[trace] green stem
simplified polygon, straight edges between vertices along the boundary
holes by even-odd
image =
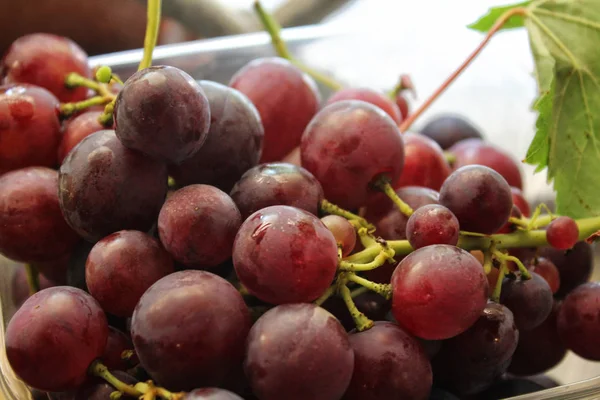
[[[491,300],[498,302],[500,301],[500,297],[503,279],[506,274],[508,270],[507,266],[506,261],[502,261],[501,264],[499,271],[498,278],[495,287],[491,296]]]
[[[107,104],[103,112],[99,117],[98,120],[100,124],[106,127],[111,127],[113,124],[113,115],[116,99],[116,98],[111,101],[111,102]]]
[[[531,279],[531,275],[530,273],[520,260],[516,257],[497,251],[495,251],[494,254],[495,257],[505,262],[510,261],[514,262],[518,267],[521,273],[522,278],[526,280]]]
[[[26,273],[26,278],[29,289],[29,294],[32,295],[36,293],[40,290],[39,275],[37,268],[30,264],[25,264],[24,268]]]
[[[508,221],[510,223],[513,225],[514,225],[527,229],[529,228],[529,221],[526,220],[522,218],[510,217]]]
[[[110,372],[106,366],[99,361],[94,361],[91,365],[89,369],[89,373],[94,376],[101,378],[105,380],[119,391],[131,396],[136,397],[140,397],[145,393],[138,390],[133,386],[126,384],[118,379]]]
[[[139,65],[138,70],[141,70],[150,67],[152,63],[152,54],[157,42],[161,16],[161,0],[148,0],[147,9],[147,20],[145,37],[144,42],[144,48],[143,57]]]
[[[345,284],[340,286],[340,293],[350,313],[353,318],[359,332],[368,329],[372,327],[374,323],[359,310],[356,306],[351,296],[351,292]]]
[[[391,185],[388,178],[383,176],[375,181],[374,185],[379,189],[385,193],[394,203],[398,208],[403,215],[409,217],[414,213],[413,209],[398,196],[394,189]]]
[[[456,160],[456,155],[450,152],[446,151],[444,151],[444,157],[448,164],[452,165]]]
[[[101,84],[100,83],[88,78],[86,78],[76,73],[69,73],[65,79],[65,86],[69,88],[86,87],[95,91],[99,93]]]
[[[339,264],[338,266],[340,270],[356,272],[365,271],[369,271],[377,268],[385,264],[389,260],[393,257],[393,253],[391,253],[391,248],[390,251],[379,249],[379,253],[374,257],[372,261],[365,263],[353,263],[346,260],[340,260]]]
[[[75,113],[86,109],[93,106],[106,104],[112,101],[113,99],[112,97],[104,96],[95,96],[88,99],[79,102],[69,103],[62,103],[60,106],[60,112],[63,117],[68,117]]]
[[[373,225],[363,218],[334,204],[323,198],[320,205],[320,210],[324,213],[341,216],[349,220],[355,220],[362,226],[369,230],[373,230],[375,229]]]
[[[360,287],[351,291],[351,296],[353,299],[359,296],[368,292],[369,292],[369,289],[363,286],[364,287]]]
[[[385,298],[389,300],[392,295],[392,289],[391,284],[382,284],[376,283],[361,277],[353,273],[347,274],[347,279],[383,296]]]
[[[316,300],[315,299],[314,304],[320,306],[335,293],[335,287],[336,286],[332,285]]]

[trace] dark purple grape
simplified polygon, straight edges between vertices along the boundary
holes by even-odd
[[[546,232],[546,237],[549,244],[554,248],[560,250],[567,250],[573,247],[577,242],[579,238],[579,229],[576,223],[572,218],[564,216],[560,216],[553,220],[548,226]]]
[[[462,230],[490,234],[496,233],[507,221],[512,209],[512,196],[510,187],[502,176],[490,168],[479,165],[469,165],[456,170],[448,178],[444,183],[440,191],[440,203],[451,210],[457,218]]]
[[[226,193],[215,187],[208,185],[196,184],[179,189],[168,198],[161,209],[158,220],[158,230],[161,242],[169,253],[177,260],[188,267],[206,269],[215,267],[231,258],[234,240],[242,222],[241,216],[235,203]]]
[[[103,353],[107,341],[108,329],[106,317],[98,304],[91,296],[79,289],[63,286],[56,286],[38,292],[25,301],[9,322],[6,332],[6,350],[7,358],[14,372],[28,385],[40,390],[57,392],[75,389],[85,381],[89,365]]]
[[[374,89],[361,87],[362,88],[343,88],[332,94],[327,101],[326,105],[345,100],[360,100],[375,105],[381,109],[393,119],[396,124],[400,124],[402,120],[402,115],[400,110],[396,104],[387,96],[383,93]]]
[[[173,260],[157,240],[142,232],[136,231],[119,231],[108,236],[97,242],[89,254],[86,264],[86,281],[89,292],[100,304],[105,311],[117,316],[130,317],[140,298],[148,288],[158,280],[174,271]]]
[[[112,233],[127,229],[146,231],[153,225],[167,192],[167,172],[164,164],[154,161],[137,152],[125,148],[119,141],[112,130],[103,130],[86,137],[67,157],[60,168],[59,183],[59,198],[62,211],[69,225],[88,241],[94,242]]]
[[[600,283],[596,282],[590,282],[581,285],[572,291],[565,299],[558,313],[557,324],[559,334],[562,341],[567,347],[578,355],[589,360],[600,361],[600,342],[598,339],[600,336]]]
[[[68,264],[71,255],[70,252],[56,259],[42,262],[35,262],[30,264],[42,275],[59,285],[64,285],[66,283]],[[83,240],[79,239],[78,242]],[[76,244],[73,248],[78,245]]]
[[[430,392],[432,383],[432,372],[430,362],[419,342],[394,323],[388,322],[376,322],[374,326],[366,331],[355,333],[349,336],[350,343],[354,352],[354,369],[351,381],[343,398],[345,400],[372,400],[405,398],[419,400],[427,400]]]
[[[406,235],[412,247],[416,249],[430,245],[437,244],[457,245],[460,231],[458,220],[450,210],[441,205],[432,204],[423,206],[413,212],[408,220],[406,228]]]
[[[553,262],[559,271],[560,277],[560,287],[556,295],[562,298],[579,285],[589,280],[593,266],[593,254],[591,246],[583,240],[575,244],[572,249],[566,251],[556,249],[549,247],[541,248],[540,255],[547,258]]]
[[[538,326],[547,318],[551,311],[553,302],[552,292],[546,280],[533,271],[531,274],[532,278],[528,280],[518,279],[507,279],[503,282],[501,292],[501,302],[513,312],[515,323],[519,330],[529,330]]]
[[[460,399],[451,393],[439,388],[435,387],[433,387],[429,397],[428,400],[460,400]]]
[[[477,400],[494,400],[510,398],[521,395],[538,392],[545,389],[545,387],[529,379],[521,378],[512,378],[508,379],[503,379],[498,381],[485,391],[477,396]]]
[[[126,370],[134,365],[136,360],[135,354],[131,359],[127,360],[122,357],[124,351],[129,350],[133,350],[133,345],[130,339],[126,334],[111,326],[109,328],[107,342],[103,353],[100,358],[105,366],[110,370]]]
[[[428,340],[417,338],[417,339],[421,344],[429,360],[431,360],[438,354],[441,349],[441,348],[443,341],[441,340]]]
[[[27,298],[31,296],[26,274],[25,266],[20,265],[12,276],[10,293],[11,293],[13,304],[15,308],[19,308]],[[39,277],[40,290],[56,286],[58,284],[47,279],[44,275],[40,274]]]
[[[180,164],[169,166],[169,172],[179,186],[186,186],[192,184],[208,184],[228,192],[247,170],[258,164],[261,155],[264,131],[258,112],[255,107],[245,95],[239,91],[216,82],[206,81],[198,81],[208,99],[210,110],[210,129],[206,140],[198,152]]]
[[[320,219],[333,234],[342,251],[342,256],[345,257],[354,249],[356,242],[356,230],[348,220],[342,217],[335,215],[328,215]]]
[[[182,400],[244,400],[243,398],[234,393],[224,389],[216,388],[204,388],[200,389],[196,389],[188,393],[184,396]]]
[[[354,355],[346,333],[340,323],[329,312],[313,304],[288,304],[275,307],[259,318],[250,331],[247,343],[246,357],[244,362],[245,370],[253,391],[260,400],[325,400],[340,399],[347,388],[352,376],[354,361]]]
[[[507,372],[516,375],[527,376],[541,373],[550,369],[555,366],[564,359],[567,351],[559,336],[557,328],[557,316],[560,309],[560,304],[555,301],[551,312],[544,322],[530,330],[524,331],[520,331],[519,338],[519,342]]]
[[[113,386],[98,378],[94,379],[89,379],[82,386],[75,390],[58,394],[54,394],[50,398],[53,400],[110,400],[110,394],[116,391],[116,390]],[[132,376],[120,370],[112,371],[111,372],[116,378],[129,385],[135,385],[139,381]]]
[[[189,75],[180,69],[169,66],[153,66],[138,71],[127,80],[118,95],[114,109],[114,118],[116,135],[125,147],[141,152],[156,160],[174,163],[179,163],[193,156],[201,147],[206,139],[211,121],[210,107],[207,98],[199,84]]]
[[[57,172],[45,167],[30,167],[13,171],[0,176],[0,254],[16,261],[31,262],[40,262],[54,260],[68,254],[78,242],[79,238],[66,222],[61,211],[57,194],[58,178]]]
[[[100,115],[102,115],[102,111],[88,111],[66,122],[64,130],[57,155],[59,164],[63,164],[62,163],[70,151],[86,137],[98,131],[105,129],[100,123],[99,120]]]
[[[425,339],[446,339],[457,335],[465,331],[479,318],[487,303],[488,291],[488,281],[478,260],[469,253],[459,248],[448,245],[433,245],[416,250],[403,259],[394,272],[391,283],[393,292],[392,303],[392,313],[396,320],[413,335]]]
[[[456,115],[449,114],[447,115],[439,115],[428,121],[426,125],[419,131],[424,135],[429,137],[438,143],[443,149],[447,149],[459,141],[470,138],[482,138],[482,133],[463,117]]]
[[[233,252],[233,261],[238,278],[251,294],[268,303],[277,304],[314,301],[331,285],[336,272],[338,259],[337,244],[333,235],[317,217],[303,210],[287,206],[271,206],[252,214],[241,226],[235,240]]]
[[[367,292],[358,296],[353,299],[358,309],[366,315],[370,319],[374,321],[384,321],[391,308],[391,302],[375,292]],[[347,332],[351,331],[356,328],[355,322],[349,312],[345,303],[341,297],[337,296],[332,296],[322,304],[322,307],[335,316],[340,322]]]
[[[480,392],[490,385],[506,371],[519,339],[519,333],[513,319],[513,313],[503,305],[489,302],[477,320],[471,327],[464,332],[443,342],[441,350],[433,360],[433,368],[436,384],[449,389],[455,393],[463,395]]]
[[[76,246],[71,254],[67,263],[67,275],[66,277],[67,285],[81,289],[89,293],[85,279],[85,267],[89,253],[95,244],[81,240]]]
[[[404,166],[400,180],[396,183],[395,187],[415,186],[426,187],[439,191],[446,178],[450,175],[451,169],[440,146],[434,141],[427,137],[417,133],[406,132],[403,135],[405,146],[405,155]]]
[[[322,185],[327,199],[345,209],[353,209],[363,206],[372,195],[378,193],[372,186],[373,181],[383,175],[388,176],[393,186],[401,176],[404,163],[404,146],[400,131],[392,119],[379,108],[369,103],[356,100],[344,100],[326,106],[313,118],[303,134],[301,144],[301,155],[302,165],[314,175]]]
[[[268,163],[259,165],[247,171],[232,189],[231,196],[241,212],[243,221],[253,213],[268,206],[279,205],[287,205],[303,209],[317,216],[320,203],[323,198],[323,189],[317,179],[304,168],[286,163]]]
[[[299,145],[303,131],[318,110],[321,99],[316,85],[313,79],[285,59],[269,57],[254,60],[250,62],[237,72],[231,79],[230,86],[245,94],[258,109],[264,129],[264,138],[260,163],[278,161]]]
[[[553,294],[559,290],[560,286],[560,275],[558,270],[554,263],[550,259],[543,257],[535,257],[531,262],[528,267],[529,270],[536,273],[546,280]]]
[[[160,384],[172,390],[190,390],[199,386],[220,386],[233,371],[240,366],[243,359],[245,341],[251,324],[249,312],[239,292],[226,280],[206,271],[187,270],[173,273],[163,278],[150,287],[142,297],[135,310],[132,318],[131,333],[136,352],[144,369]]]

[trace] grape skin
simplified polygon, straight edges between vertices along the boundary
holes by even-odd
[[[534,272],[531,273],[532,278],[528,280],[522,280],[508,279],[503,282],[501,292],[501,302],[513,312],[515,322],[519,330],[529,330],[538,326],[547,318],[551,311],[553,302],[552,292],[549,285],[541,276]]]
[[[332,94],[329,98],[326,104],[327,105],[344,100],[360,100],[374,105],[380,108],[394,120],[396,124],[399,124],[403,118],[400,110],[397,105],[384,94],[371,88],[360,87],[358,88],[343,88]]]
[[[62,164],[62,163],[70,151],[86,137],[98,131],[106,129],[99,123],[98,119],[102,113],[101,111],[87,111],[68,121],[65,125],[64,131],[57,154],[59,163]]]
[[[531,263],[528,268],[531,272],[535,272],[543,278],[548,284],[553,294],[555,294],[559,290],[560,286],[560,275],[558,270],[554,263],[551,260],[544,257],[536,257]]]
[[[107,342],[102,356],[100,357],[103,363],[110,371],[117,370],[125,370],[133,366],[136,359],[135,355],[128,360],[123,360],[122,355],[123,351],[133,349],[133,345],[130,339],[126,334],[111,326],[109,328]]]
[[[245,362],[245,371],[254,392],[260,400],[328,400],[341,399],[351,379],[354,365],[354,355],[346,333],[336,318],[324,309],[313,304],[287,304],[275,307],[259,318],[250,331],[248,338]]]
[[[405,153],[404,166],[401,177],[394,187],[415,186],[427,187],[439,191],[443,183],[450,174],[451,170],[445,158],[442,150],[438,144],[428,137],[417,133],[407,132],[403,134],[405,146]]]
[[[243,400],[240,396],[236,395],[236,394],[226,390],[218,388],[204,388],[200,389],[196,389],[185,395],[182,400]]]
[[[584,241],[579,241],[571,249],[567,251],[555,249],[551,247],[545,247],[540,250],[540,255],[549,259],[554,263],[558,270],[560,275],[560,287],[556,295],[558,297],[563,297],[573,290],[577,286],[589,280],[593,266],[593,254],[591,246]]]
[[[9,322],[6,332],[6,348],[7,358],[15,373],[28,385],[40,390],[57,392],[75,389],[85,381],[87,370],[92,361],[101,355],[107,342],[108,328],[106,317],[97,302],[90,296],[79,289],[63,286],[56,286],[38,292],[25,301]]]
[[[12,300],[14,307],[18,309],[22,305],[25,300],[31,296],[26,275],[25,267],[21,264],[14,273],[11,280],[11,287],[10,291]],[[40,290],[55,286],[58,284],[46,278],[43,274],[39,274],[39,280]]]
[[[554,248],[561,250],[567,250],[573,247],[579,239],[579,230],[577,224],[571,217],[561,216],[553,220],[547,227],[546,236],[548,243]]]
[[[468,121],[461,116],[449,114],[443,114],[430,119],[420,132],[424,135],[429,137],[438,143],[442,149],[447,149],[456,143],[465,139],[472,138],[482,138],[482,134]]]
[[[354,298],[353,299],[358,309],[366,315],[370,319],[374,321],[384,321],[391,307],[391,302],[375,292],[366,292]],[[335,316],[340,322],[346,331],[350,332],[356,328],[355,322],[342,298],[338,296],[332,296],[322,304],[322,307]]]
[[[348,220],[342,217],[335,215],[328,215],[320,219],[332,233],[337,243],[341,248],[343,257],[347,257],[354,248],[356,243],[356,230]]]
[[[442,205],[424,205],[413,213],[408,220],[406,227],[406,235],[412,247],[416,249],[430,245],[437,244],[457,245],[458,241],[460,230],[458,221],[452,212]]]
[[[511,186],[511,192],[513,201],[513,205],[517,206],[521,212],[523,216],[528,217],[528,219],[531,215],[530,206],[528,202],[525,198],[521,190],[521,189]]]

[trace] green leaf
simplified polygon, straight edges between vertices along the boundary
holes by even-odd
[[[536,74],[541,95],[535,107],[539,112],[536,135],[528,151],[526,161],[542,169],[547,164],[549,180],[553,180],[557,196],[557,212],[576,218],[600,215],[600,186],[598,182],[600,167],[600,53],[597,48],[600,43],[600,0],[537,0],[528,7],[525,23],[536,64]]]
[[[531,0],[519,3],[503,6],[490,8],[488,13],[472,24],[468,25],[468,28],[482,32],[488,32],[499,17],[506,12],[514,8],[523,8],[529,6],[531,2]],[[508,19],[501,29],[507,29],[523,27],[524,25],[524,18],[520,15],[515,15]]]

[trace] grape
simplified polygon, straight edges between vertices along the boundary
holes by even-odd
[[[188,270],[173,273],[159,280],[144,293],[133,314],[131,328],[131,334],[136,352],[144,369],[158,382],[172,390],[190,390],[199,386],[220,386],[231,372],[243,361],[244,343],[251,324],[249,312],[239,292],[228,281],[206,271]]]
[[[313,304],[289,304],[278,306],[266,312],[253,326],[248,337],[245,363],[245,371],[254,393],[262,400],[325,400],[340,399],[348,386],[351,378],[354,364],[354,354],[345,331],[335,317],[325,310]]]
[[[323,293],[332,282],[337,268],[337,245],[334,236],[317,217],[303,210],[288,206],[271,206],[255,212],[243,223],[236,237],[233,250],[233,261],[238,278],[251,294],[268,303],[277,304],[313,301]]]
[[[550,222],[547,228],[546,235],[547,241],[553,248],[561,250],[567,250],[573,247],[577,243],[579,235],[579,230],[577,224],[572,218],[564,216],[560,216]]]
[[[291,152],[282,159],[283,162],[291,164],[298,166],[301,166],[301,150],[299,146],[295,148],[291,151]]]
[[[367,292],[357,296],[353,299],[358,309],[366,315],[370,319],[374,321],[384,321],[391,307],[390,301],[375,292]],[[346,304],[341,297],[333,296],[323,303],[322,307],[335,316],[340,322],[346,331],[352,331],[356,327],[353,319],[347,308]]]
[[[286,163],[266,163],[254,167],[247,171],[232,189],[231,196],[239,209],[243,220],[247,219],[250,215],[259,210],[272,205],[287,205],[303,209],[315,215],[318,215],[319,205],[323,198],[323,189],[320,183],[312,174],[302,167]]]
[[[451,171],[450,167],[446,161],[442,150],[436,142],[421,134],[408,132],[403,134],[405,146],[405,153],[404,166],[400,180],[396,183],[395,187],[411,186],[418,186],[427,187],[439,191],[446,178],[450,175]]]
[[[69,253],[78,240],[77,236],[67,224],[61,212],[57,196],[58,172],[45,167],[30,167],[10,172],[0,176],[0,253],[7,257],[16,261],[31,262],[53,260]]]
[[[564,359],[567,350],[559,337],[557,327],[557,316],[561,306],[555,301],[550,315],[539,325],[531,330],[520,331],[519,339],[519,343],[515,352],[508,370],[511,374],[518,375],[532,375],[544,372],[555,366]]]
[[[481,265],[471,254],[459,248],[448,245],[433,245],[416,250],[403,259],[394,272],[391,283],[393,292],[392,303],[392,312],[397,321],[412,334],[423,339],[445,339],[455,336],[468,329],[479,317],[486,305],[488,293],[488,282]]]
[[[536,273],[546,280],[553,294],[554,294],[559,290],[560,286],[560,277],[558,269],[555,265],[551,260],[544,257],[538,257],[533,260],[529,266],[529,270]]]
[[[88,136],[67,156],[60,169],[59,182],[59,198],[62,211],[69,225],[88,241],[94,242],[112,233],[125,229],[148,230],[155,220],[166,195],[167,187],[167,175],[166,166],[124,147],[119,141],[112,130],[103,130]]]
[[[501,292],[501,302],[513,312],[515,323],[520,331],[529,330],[538,326],[547,318],[551,311],[553,302],[552,292],[547,282],[541,276],[534,272],[531,273],[532,278],[528,280],[518,279],[508,279],[503,282]]]
[[[67,278],[68,261],[71,255],[70,252],[56,259],[47,261],[39,262],[32,263],[32,265],[39,273],[43,275],[52,281],[56,283],[61,285],[66,284]],[[76,246],[75,244],[73,248]]]
[[[332,233],[338,245],[342,250],[342,256],[345,257],[354,249],[356,242],[356,232],[354,228],[347,219],[336,215],[328,215],[320,219]]]
[[[433,360],[433,369],[436,383],[453,391],[458,394],[473,394],[481,391],[492,384],[496,378],[500,377],[506,370],[519,341],[519,333],[514,322],[513,313],[503,305],[489,302],[477,320],[469,329],[459,335],[445,341],[440,352]]]
[[[182,400],[243,400],[240,396],[227,390],[222,389],[218,388],[204,388],[200,389],[196,389],[189,393],[184,396]]]
[[[560,287],[556,295],[562,298],[576,287],[582,283],[587,282],[591,274],[593,266],[593,255],[591,246],[583,241],[579,241],[574,245],[572,249],[566,251],[562,250],[558,250],[550,247],[545,247],[540,250],[540,255],[547,258],[553,262],[559,271],[560,277]]]
[[[512,378],[498,381],[487,390],[477,396],[477,400],[493,400],[510,398],[521,395],[538,392],[545,389],[545,387],[529,379],[521,378]]]
[[[426,354],[428,359],[431,360],[438,354],[441,349],[441,348],[443,341],[439,340],[428,340],[417,338],[417,339],[421,344]]]
[[[582,357],[591,360],[600,361],[600,343],[598,339],[600,332],[600,283],[596,282],[590,282],[581,285],[572,291],[565,299],[559,311],[557,320],[558,332],[562,341],[566,347]]]
[[[400,111],[401,115],[401,120],[404,120],[408,118],[410,109],[409,104],[406,98],[400,93],[396,96],[396,104]]]
[[[122,353],[127,350],[133,350],[133,344],[126,334],[110,326],[109,327],[107,342],[102,356],[100,357],[105,366],[111,371],[116,369],[121,370],[125,370],[129,368],[134,364],[135,358],[127,360],[122,359]]]
[[[459,142],[449,149],[450,153],[454,154],[455,160],[452,168],[457,169],[467,165],[481,165],[486,166],[494,170],[504,177],[510,186],[522,189],[522,178],[519,166],[512,157],[497,147],[477,139],[468,139],[462,142]]]
[[[530,206],[528,202],[525,198],[521,190],[521,189],[515,187],[511,187],[511,192],[514,205],[518,207],[522,214],[526,217],[530,217],[531,215]]]
[[[300,144],[300,139],[305,128],[319,108],[321,100],[317,87],[313,79],[286,60],[281,58],[268,57],[254,60],[247,64],[231,78],[229,85],[245,94],[258,109],[264,129],[264,136],[261,163],[267,162],[278,161]]]
[[[224,262],[231,257],[234,240],[237,232],[242,222],[240,212],[231,198],[218,188],[209,185],[195,184],[180,189],[171,195],[164,204],[160,212],[158,222],[158,230],[161,242],[170,254],[178,261],[189,267],[204,268],[212,268]]]
[[[327,105],[340,101],[347,100],[360,100],[377,106],[392,118],[397,125],[402,121],[402,115],[398,106],[383,93],[373,89],[361,87],[362,88],[344,88],[339,90],[330,96],[326,104]]]
[[[117,316],[126,317],[131,316],[137,303],[145,291],[158,280],[174,271],[173,261],[169,254],[164,250],[158,241],[142,232],[132,231],[119,231],[108,236],[96,243],[89,254],[86,264],[86,282],[90,293],[99,303],[105,311]]]
[[[139,151],[157,160],[178,163],[193,156],[201,147],[206,139],[211,121],[211,115],[208,100],[202,89],[192,77],[178,68],[167,66],[153,66],[136,72],[125,83],[118,95],[114,108],[115,133],[125,147]]]
[[[87,55],[83,49],[69,38],[45,33],[35,33],[22,36],[14,41],[4,55],[0,65],[0,73],[4,78],[4,83],[27,83],[43,87],[50,91],[62,102],[71,102],[84,100],[87,95],[87,88],[83,87],[70,89],[65,86],[65,78],[70,73],[77,73],[85,77],[91,77],[91,72],[88,62]]]
[[[510,233],[516,230],[517,226],[510,221],[508,221],[496,232],[499,233]],[[522,214],[520,210],[517,206],[513,204],[511,211],[510,218],[512,218],[521,219],[523,215]]]
[[[80,241],[75,247],[68,260],[67,265],[66,281],[68,286],[72,286],[83,290],[89,293],[85,279],[85,267],[89,253],[95,244],[84,241]]]
[[[73,391],[60,393],[63,395],[55,400],[109,400],[111,394],[117,390],[105,381],[98,379],[88,380],[88,381],[78,389]],[[122,371],[110,371],[116,378],[129,385],[134,385],[139,382],[132,376]]]
[[[482,138],[482,134],[468,121],[461,116],[448,114],[446,115],[439,115],[432,119],[419,131],[424,135],[429,137],[438,143],[443,149],[447,149],[459,141],[470,138]]]
[[[363,101],[353,100],[344,100],[326,106],[313,118],[303,134],[301,144],[301,153],[302,165],[314,175],[322,185],[327,199],[343,208],[354,209],[364,205],[370,196],[377,193],[371,186],[374,180],[382,175],[387,176],[394,185],[400,177],[404,163],[404,144],[398,128],[392,119],[379,108]]]
[[[102,111],[88,111],[77,116],[66,123],[63,135],[58,150],[58,160],[61,164],[70,151],[86,137],[96,132],[104,129],[104,127],[99,123],[98,118],[102,115]]]
[[[29,85],[0,86],[0,175],[9,171],[32,166],[39,166],[54,167],[57,162],[57,149],[61,140],[60,123],[58,117],[59,102],[51,93],[42,88]]]
[[[87,370],[91,362],[102,354],[107,340],[108,328],[106,318],[99,305],[91,296],[79,289],[63,286],[56,286],[38,292],[25,301],[9,322],[6,332],[6,350],[7,358],[13,370],[26,384],[40,390],[58,392],[76,388],[85,381]]]
[[[414,212],[408,220],[406,227],[406,235],[412,247],[416,249],[430,245],[437,244],[443,244],[456,245],[458,241],[460,230],[458,221],[452,212],[445,207],[440,205],[432,204],[420,207]]]
[[[169,171],[179,186],[202,183],[212,185],[226,192],[230,191],[235,183],[240,179],[243,173],[257,164],[261,156],[264,131],[258,112],[254,106],[245,95],[238,91],[216,82],[206,81],[199,81],[200,85],[208,99],[210,110],[210,127],[207,138],[198,152],[180,164],[170,166]]]
[[[462,230],[477,232],[487,234],[492,234],[496,232],[508,221],[512,208],[512,196],[506,180],[499,174],[490,168],[479,165],[472,165],[460,168],[453,172],[444,183],[440,191],[440,203],[452,211],[458,220]]]
[[[15,308],[19,308],[27,298],[31,296],[25,269],[22,265],[17,268],[12,277],[10,294],[12,295],[12,301]],[[58,285],[44,276],[45,275],[39,274],[39,281],[40,289],[44,289],[56,286]]]
[[[428,399],[432,383],[432,372],[430,363],[423,349],[417,340],[396,325],[390,322],[376,322],[374,326],[366,331],[355,333],[349,336],[350,343],[354,352],[354,370],[350,384],[343,398],[345,400],[362,400],[397,399],[401,398],[412,399]]]

